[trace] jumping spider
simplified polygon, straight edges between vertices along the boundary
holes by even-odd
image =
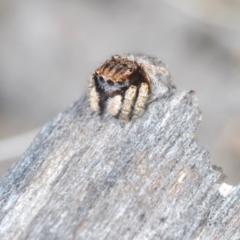
[[[160,60],[140,54],[129,54],[123,56],[115,55],[109,59],[90,76],[88,86],[88,93],[91,109],[95,112],[100,113],[105,109],[112,115],[120,118],[120,119],[123,124],[127,123],[131,119],[136,119],[143,113],[147,104],[164,95],[171,89],[175,87],[171,81],[169,72],[165,66]]]

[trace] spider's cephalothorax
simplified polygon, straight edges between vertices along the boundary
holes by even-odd
[[[88,86],[89,90],[88,92],[90,104],[93,111],[100,113],[105,109],[112,115],[120,118],[122,123],[127,123],[130,119],[134,119],[140,116],[143,112],[153,88],[152,81],[156,81],[152,75],[158,66],[152,66],[144,60],[145,55],[130,55],[122,56],[116,55],[109,59],[90,76]],[[169,89],[161,80],[156,88],[162,87],[160,89],[166,91]]]

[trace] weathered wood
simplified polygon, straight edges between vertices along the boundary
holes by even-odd
[[[194,135],[201,118],[194,92],[176,92],[160,100],[151,103],[146,112],[141,118],[122,127],[118,120],[106,114],[98,116],[91,113],[87,100],[83,98],[64,112],[60,114],[43,128],[29,148],[21,158],[1,180],[0,185],[0,239],[144,239],[240,239],[240,186],[234,187],[224,184],[216,183],[221,175],[210,167],[209,153],[195,142]]]

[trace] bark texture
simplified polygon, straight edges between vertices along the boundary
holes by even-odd
[[[210,168],[209,152],[194,141],[194,134],[201,119],[201,113],[198,107],[194,92],[173,92],[164,98],[151,103],[141,118],[122,126],[118,120],[106,114],[99,116],[92,113],[85,97],[81,99],[55,118],[44,127],[22,157],[5,175],[0,182],[0,239],[141,239],[240,239],[240,186],[233,187],[224,183],[218,183],[220,173]]]

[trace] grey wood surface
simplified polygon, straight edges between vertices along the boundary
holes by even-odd
[[[0,182],[0,239],[145,239],[240,239],[240,186],[234,187],[218,181],[221,174],[210,167],[209,152],[194,141],[194,134],[201,119],[201,115],[194,92],[175,92],[164,98],[151,103],[143,116],[139,119],[124,126],[120,124],[118,120],[106,114],[99,116],[91,113],[86,97],[81,99],[51,121],[44,127],[21,158],[4,176]]]

